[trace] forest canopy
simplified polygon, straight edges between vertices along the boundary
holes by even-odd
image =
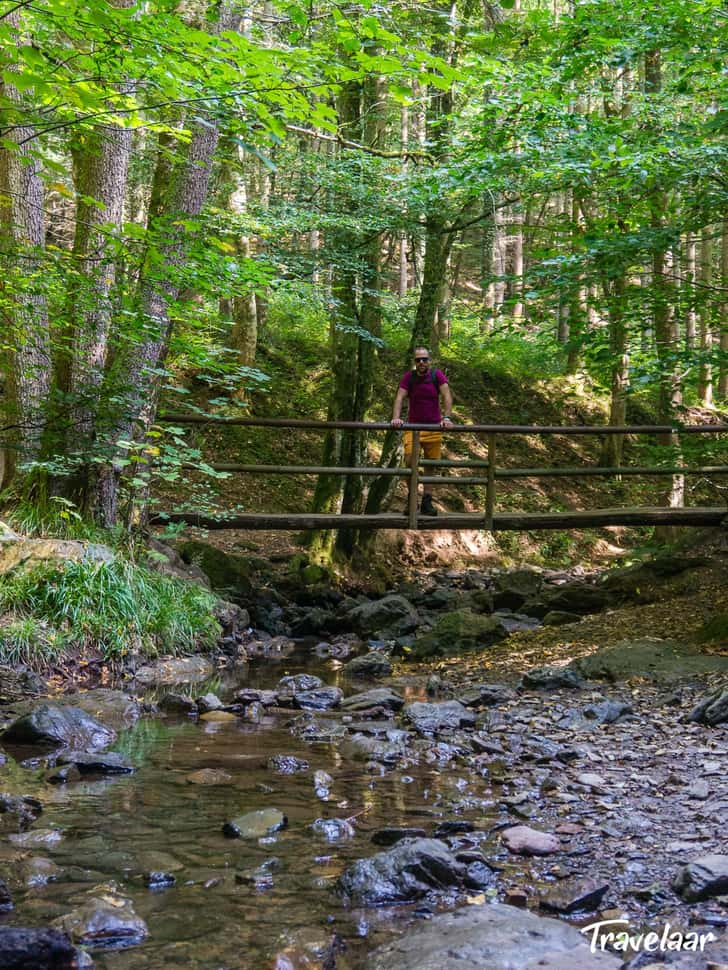
[[[728,400],[728,76],[725,69],[728,11],[716,0],[628,3],[623,0],[511,0],[501,3],[237,3],[42,0],[0,3],[0,352],[2,356],[1,485],[42,504],[56,498],[109,526],[145,503],[154,476],[174,482],[190,453],[178,429],[158,422],[160,399],[183,409],[190,372],[210,385],[207,406],[232,415],[250,406],[250,392],[268,378],[255,352],[272,321],[329,328],[330,419],[366,420],[372,404],[372,376],[378,354],[402,333],[402,346],[438,346],[461,334],[473,348],[507,333],[532,342],[565,373],[587,372],[611,393],[610,422],[622,426],[631,390],[650,389],[657,423],[676,425],[687,403],[710,407]],[[358,484],[321,479],[315,506],[359,509],[365,500]],[[366,441],[333,436],[324,443],[324,464],[357,465]],[[605,460],[618,465],[623,443],[610,436]]]

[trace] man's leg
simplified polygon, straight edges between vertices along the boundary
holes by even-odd
[[[437,460],[440,459],[442,451],[442,435],[438,432],[423,432],[421,436],[422,440],[422,448],[425,458]],[[421,506],[421,510],[422,514],[431,515],[437,515],[437,511],[433,505],[432,490],[432,485],[428,484],[423,484],[423,496]],[[427,468],[428,473],[436,472],[436,469]]]

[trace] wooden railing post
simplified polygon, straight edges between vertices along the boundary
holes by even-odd
[[[416,430],[412,432],[412,441],[409,500],[408,509],[408,528],[415,530],[418,528],[418,497],[419,475],[420,432]]]
[[[488,435],[488,459],[485,512],[485,529],[489,532],[493,532],[493,521],[495,501],[496,481],[495,473],[496,471],[495,461],[496,453],[496,435],[492,433]]]

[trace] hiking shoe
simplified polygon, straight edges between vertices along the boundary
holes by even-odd
[[[422,515],[437,516],[438,513],[433,504],[432,498],[429,493],[425,493],[422,499],[420,511]]]

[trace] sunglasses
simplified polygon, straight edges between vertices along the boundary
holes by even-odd
[[[429,357],[425,356],[423,357],[415,357],[414,359],[415,363],[425,362],[425,363],[429,361]]]

